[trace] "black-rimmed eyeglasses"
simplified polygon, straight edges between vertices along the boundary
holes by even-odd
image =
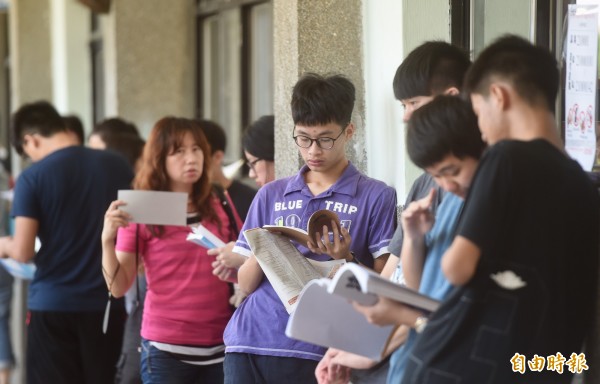
[[[257,159],[250,161],[246,161],[246,165],[255,173],[257,173],[255,168],[255,164],[265,159],[257,158]]]
[[[346,124],[342,129],[340,133],[337,137],[333,138],[327,137],[322,137],[315,139],[309,137],[304,135],[299,135],[293,136],[295,143],[301,148],[310,148],[315,141],[318,147],[325,150],[329,150],[332,149],[335,143],[344,132],[348,124]]]

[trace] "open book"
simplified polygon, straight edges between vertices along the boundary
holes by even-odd
[[[394,325],[383,327],[369,323],[363,315],[354,310],[351,302],[355,301],[363,305],[372,305],[376,303],[378,295],[398,301],[427,313],[435,311],[439,307],[439,302],[404,286],[394,283],[367,269],[356,264],[349,263],[341,267],[333,279],[321,279],[310,281],[301,294],[296,308],[289,318],[286,330],[286,336],[318,345],[340,349],[376,360],[380,360],[395,329]]]
[[[294,227],[270,225],[264,225],[263,228],[273,232],[279,233],[305,246],[309,239],[314,239],[317,232],[323,235],[323,226],[327,226],[328,230],[332,231],[332,219],[339,232],[341,229],[340,220],[336,213],[332,211],[323,209],[314,212],[308,220],[307,226],[307,230]]]
[[[256,228],[245,231],[244,234],[257,260],[266,276],[285,307],[288,313],[292,313],[295,308],[298,296],[306,284],[311,280],[326,277],[331,278],[346,260],[334,260],[319,262],[306,258],[283,233],[283,231],[270,232],[271,229]],[[288,232],[303,234],[298,229]],[[286,227],[274,227],[281,230]]]
[[[201,224],[197,224],[199,225],[192,227],[192,232],[187,236],[187,240],[209,249],[218,248],[222,247],[226,245],[223,241]]]

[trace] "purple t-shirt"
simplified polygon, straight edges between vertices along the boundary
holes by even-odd
[[[251,254],[250,248],[243,234],[244,230],[268,225],[284,225],[306,229],[308,218],[317,210],[328,209],[337,213],[343,227],[347,228],[352,238],[351,249],[362,264],[373,266],[373,259],[388,253],[388,245],[394,232],[396,222],[395,217],[396,197],[395,190],[384,183],[370,178],[361,173],[350,163],[338,181],[329,189],[317,196],[313,196],[304,180],[304,173],[309,169],[305,165],[296,176],[274,181],[261,188],[253,201],[234,251],[247,256]],[[227,326],[224,335],[226,353],[234,352],[273,356],[293,357],[307,359],[320,360],[325,350],[321,347],[291,339],[284,335],[289,316],[268,280],[264,277],[262,283],[242,304],[236,311]],[[303,246],[298,246],[300,252],[306,256],[318,260],[326,260],[330,258],[325,255],[315,255]]]

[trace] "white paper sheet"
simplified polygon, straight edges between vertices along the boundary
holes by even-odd
[[[179,192],[149,191],[127,190],[118,190],[118,199],[124,201],[128,204],[120,208],[132,216],[132,222],[144,224],[185,226],[188,194]]]

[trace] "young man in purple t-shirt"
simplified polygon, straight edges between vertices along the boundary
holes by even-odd
[[[274,181],[260,189],[251,206],[242,233],[233,250],[249,258],[239,269],[238,276],[239,287],[249,295],[232,317],[225,331],[226,356],[224,366],[226,383],[307,383],[316,382],[314,371],[326,349],[288,338],[284,333],[289,316],[260,267],[243,235],[244,230],[271,224],[305,228],[312,213],[320,209],[329,209],[339,216],[342,227],[342,236],[330,242],[326,240],[299,246],[299,251],[307,257],[317,260],[338,259],[354,260],[354,256],[363,265],[381,272],[389,253],[387,247],[394,232],[396,197],[394,189],[359,172],[347,159],[345,149],[355,130],[351,117],[355,99],[355,88],[349,80],[340,75],[325,77],[310,73],[302,77],[294,87],[291,104],[294,123],[293,137],[306,164],[295,176]]]

